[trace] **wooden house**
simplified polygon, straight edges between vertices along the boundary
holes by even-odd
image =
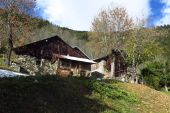
[[[104,76],[104,78],[114,79],[122,81],[130,82],[133,81],[134,83],[134,78],[133,78],[129,75],[127,75],[127,68],[128,70],[126,63],[125,65],[124,59],[126,56],[126,55],[123,51],[117,50],[111,50],[113,51],[109,54],[105,56],[98,58],[94,60],[97,63],[92,65],[92,75],[97,72],[103,74]]]
[[[72,47],[61,39],[61,38],[57,36],[55,36],[35,42],[13,49],[14,52],[19,56],[29,56],[34,57],[36,61],[35,60],[36,65],[42,66],[42,61],[44,60],[48,61],[52,64],[55,64],[55,69],[52,70],[56,72],[56,73],[64,76],[71,75],[80,75],[84,76],[91,72],[91,64],[94,64],[95,62],[89,59],[87,55],[86,55],[77,47],[74,48]]]

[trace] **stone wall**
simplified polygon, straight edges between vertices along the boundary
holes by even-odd
[[[12,67],[15,68],[16,71],[21,71],[19,72],[26,73],[32,75],[54,75],[56,74],[57,66],[58,68],[57,64],[59,63],[56,62],[52,64],[51,61],[43,59],[42,59],[38,61],[37,60],[35,57],[32,57],[24,55],[25,56],[18,56],[18,59],[12,63]]]
[[[124,82],[134,83],[138,83],[138,78],[137,76],[133,76],[133,72],[132,68],[128,68],[127,71],[127,73],[123,73],[120,75],[116,77],[114,76],[116,75],[110,75],[115,72],[114,71],[115,69],[112,70],[112,72],[108,70],[106,68],[106,61],[103,60],[98,63],[92,65],[92,70],[91,75],[94,76],[100,76],[98,75],[102,76],[98,78],[102,78],[101,77],[104,79],[113,79]],[[115,66],[112,66],[113,69]],[[114,64],[113,62],[112,64]]]

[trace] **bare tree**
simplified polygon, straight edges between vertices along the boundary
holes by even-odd
[[[31,16],[29,15],[33,14],[33,13],[35,6],[35,0],[0,0],[0,18],[1,32],[2,30],[4,34],[5,33],[4,39],[5,37],[7,40],[8,47],[7,48],[7,62],[8,66],[10,66],[11,56],[12,51],[13,47],[14,40],[16,37],[20,37],[25,35],[23,34],[30,32],[29,28],[28,30],[28,24],[29,26],[34,25],[30,23]]]
[[[102,48],[100,48],[101,52],[101,54],[105,53],[109,50],[113,48],[118,49],[122,49],[122,47],[124,40],[124,34],[133,27],[133,22],[132,18],[129,17],[125,9],[124,8],[120,8],[116,7],[118,8],[110,8],[107,10],[102,10],[97,17],[96,16],[93,22],[92,21],[92,26],[91,30],[93,33],[94,34],[90,35],[91,39],[94,40],[98,40],[98,43],[96,43],[96,46],[102,45]]]

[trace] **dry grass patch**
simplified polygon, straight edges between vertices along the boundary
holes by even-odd
[[[162,92],[158,91],[155,90],[144,85],[135,84],[137,85],[126,83],[119,83],[120,86],[127,89],[129,91],[134,93],[138,96],[141,101],[141,103],[136,105],[136,109],[138,109],[139,113],[170,113],[170,96],[169,96]]]

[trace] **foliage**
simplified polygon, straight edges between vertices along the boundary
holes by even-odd
[[[0,26],[1,24],[0,33],[1,33],[3,38],[7,40],[7,42],[6,40],[8,46],[7,47],[7,63],[9,67],[10,65],[11,56],[14,42],[15,39],[19,37],[20,39],[22,36],[26,37],[26,33],[30,32],[30,30],[28,26],[32,26],[36,23],[33,24],[32,25],[30,20],[33,19],[30,17],[33,12],[35,5],[35,0],[0,0]]]
[[[101,95],[105,96],[106,97],[114,100],[118,99],[119,100],[123,100],[131,102],[136,102],[137,100],[135,97],[135,96],[128,92],[120,88],[117,88],[119,87],[113,85],[114,82],[110,82],[106,81],[108,82],[102,81],[104,82],[94,81],[96,82],[91,82],[89,86],[91,87],[89,88],[91,88],[97,92]]]
[[[36,26],[40,29],[50,24],[50,22],[46,20],[43,20],[39,19],[38,26]]]
[[[142,71],[142,75],[145,77],[143,77],[145,84],[153,88],[158,89],[159,89],[160,83],[160,76],[159,75],[155,75],[155,73],[154,73],[148,69],[143,69]]]
[[[114,9],[103,10],[96,16],[92,22],[92,28],[90,33],[89,34],[90,43],[86,44],[92,49],[90,49],[91,53],[91,56],[100,57],[105,55],[109,53],[112,49],[121,50],[125,52],[127,56],[122,58],[126,61],[127,65],[133,69],[132,74],[133,78],[138,76],[136,74],[140,74],[139,67],[141,65],[148,61],[152,61],[153,60],[158,56],[159,56],[164,53],[164,49],[163,48],[157,40],[158,40],[158,36],[160,36],[161,35],[157,33],[155,29],[146,29],[144,26],[146,25],[146,21],[144,19],[140,19],[132,20],[132,18],[127,14],[126,9],[122,8],[112,8]],[[157,80],[157,78],[154,79]]]
[[[0,66],[4,66],[5,65],[4,62],[3,55],[0,54]]]
[[[164,50],[163,59],[168,62],[170,63],[170,59],[169,61],[170,57],[170,43],[169,45],[170,41],[170,31],[169,33],[170,29],[169,26],[167,30],[165,26],[165,29],[164,27],[161,29],[156,29],[156,33],[157,31],[160,35],[159,34],[159,39],[156,41],[159,41],[160,45],[163,49]]]
[[[163,63],[157,62],[152,62],[148,64],[147,64],[145,68],[143,68],[141,72],[143,79],[144,77],[144,82],[146,82],[146,84],[156,89],[159,89],[165,85],[169,84],[170,82],[170,74],[169,67],[167,67],[167,65]]]
[[[124,8],[120,8],[116,7],[118,8],[110,8],[107,10],[101,10],[101,12],[95,17],[93,23],[92,21],[92,26],[90,35],[91,41],[94,45],[91,46],[97,46],[93,49],[96,49],[96,47],[98,52],[99,52],[96,57],[98,57],[101,55],[106,54],[110,51],[107,50],[115,49],[119,49],[121,50],[123,45],[126,32],[132,28],[133,24],[132,18],[129,17],[125,9]]]
[[[129,35],[126,39],[124,47],[124,49],[127,54],[127,59],[126,59],[128,63],[132,65],[137,66],[148,61],[152,61],[153,60],[158,56],[161,54],[162,54],[162,50],[163,50],[161,46],[160,47],[158,41],[157,43],[156,32],[154,30],[150,29],[145,29],[141,27],[142,28],[136,28],[128,32],[131,32],[127,35]]]

